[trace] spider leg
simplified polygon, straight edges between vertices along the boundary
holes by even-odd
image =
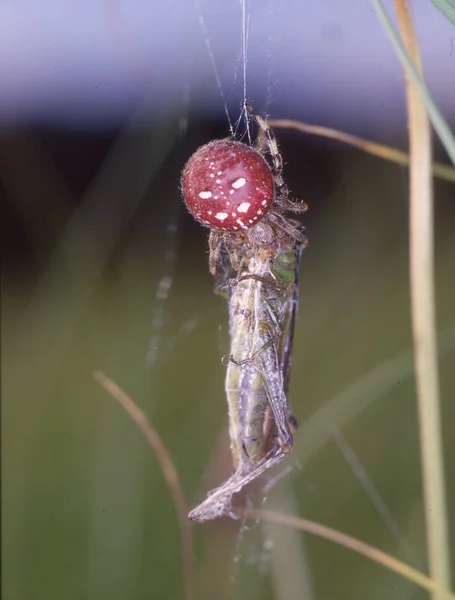
[[[239,248],[242,248],[243,246],[238,244],[238,242],[233,236],[227,235],[225,237],[225,245],[229,255],[232,267],[235,271],[239,271],[243,264],[243,255],[239,253]]]
[[[250,105],[246,105],[247,110],[253,115],[259,127],[264,133],[273,165],[272,173],[276,179],[277,186],[281,189],[284,185],[282,175],[283,161],[279,150],[277,141],[272,129],[268,124],[266,120],[261,117]]]
[[[284,196],[280,196],[275,199],[275,204],[281,208],[281,209],[295,213],[302,213],[308,211],[308,206],[305,202],[301,201],[293,201],[288,198]]]
[[[216,271],[220,256],[220,248],[222,241],[222,233],[211,228],[209,238],[209,270],[212,276],[216,276]]]
[[[290,221],[278,213],[269,213],[266,217],[276,229],[282,232],[287,235],[291,238],[300,241],[305,247],[307,244],[307,239],[305,229],[296,221]]]

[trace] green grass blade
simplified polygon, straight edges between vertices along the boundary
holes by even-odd
[[[376,10],[379,18],[400,60],[413,83],[426,107],[430,119],[453,164],[455,165],[455,139],[447,123],[435,103],[424,81],[420,76],[404,46],[399,35],[396,30],[381,1],[382,0],[371,0],[372,5]]]
[[[430,0],[432,3],[446,18],[448,20],[455,26],[455,3],[451,0]]]

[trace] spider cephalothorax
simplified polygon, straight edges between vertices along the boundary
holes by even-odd
[[[305,241],[304,233],[294,223],[282,216],[286,211],[299,213],[307,209],[306,204],[293,202],[288,199],[288,191],[282,179],[282,161],[274,134],[267,122],[248,107],[258,123],[261,134],[255,148],[238,141],[226,140],[215,140],[199,148],[191,157],[185,167],[182,176],[182,193],[188,209],[196,219],[211,229],[209,244],[210,251],[209,264],[211,273],[215,274],[222,246],[226,248],[233,268],[238,271],[244,262],[255,249],[276,239],[286,237]],[[270,155],[271,165],[265,159],[266,152]]]

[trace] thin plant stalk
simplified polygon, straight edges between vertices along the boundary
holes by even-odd
[[[292,129],[307,134],[330,139],[338,141],[359,149],[371,155],[405,166],[409,166],[409,154],[393,147],[381,144],[341,131],[332,128],[305,123],[297,120],[287,119],[269,119],[269,125],[275,129]],[[454,183],[455,183],[455,169],[449,165],[435,161],[432,165],[433,176]]]
[[[187,517],[188,510],[187,505],[180,482],[180,478],[168,450],[156,429],[152,426],[143,412],[127,394],[111,379],[101,371],[93,371],[93,377],[123,408],[143,433],[155,453],[174,502],[179,521],[181,534],[182,560],[184,591],[184,599],[193,600],[195,596],[194,588],[195,584],[194,545],[192,526]]]
[[[442,599],[455,600],[455,595],[450,590],[401,561],[376,548],[369,545],[362,541],[336,530],[316,522],[291,515],[268,510],[249,508],[239,511],[239,516],[246,516],[251,518],[264,520],[301,530],[331,541],[339,545],[349,549],[395,572],[419,586],[438,595]]]
[[[392,22],[385,9],[381,0],[371,0],[371,3],[375,9],[378,17],[386,32],[406,73],[406,76],[410,79],[421,99],[425,104],[430,119],[453,164],[455,165],[455,138],[442,114],[435,103],[425,83],[412,59],[406,49]]]
[[[425,517],[427,536],[429,569],[431,577],[447,589],[451,585],[447,512],[445,484],[437,353],[434,278],[434,229],[433,196],[431,170],[431,134],[428,116],[424,105],[406,70],[406,83],[409,127],[410,165],[410,275],[412,324],[414,343],[414,356],[419,418],[424,495]],[[420,56],[410,8],[407,0],[394,0],[403,41],[418,73],[422,76]],[[434,591],[433,599],[440,596]]]

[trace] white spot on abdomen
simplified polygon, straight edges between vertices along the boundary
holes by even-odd
[[[245,185],[246,183],[246,179],[242,177],[238,179],[231,184],[234,189],[239,189]]]
[[[222,212],[218,212],[215,216],[218,220],[223,221],[228,217],[228,213]]]
[[[212,193],[209,191],[202,191],[199,193],[199,197],[202,199],[210,199],[212,197]]]
[[[249,202],[244,202],[240,204],[237,209],[239,213],[247,213],[251,205]]]

